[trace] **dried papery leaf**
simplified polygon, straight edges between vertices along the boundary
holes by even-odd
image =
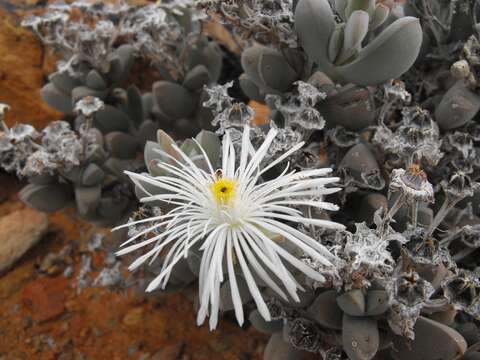
[[[333,329],[338,330],[342,330],[342,325],[343,313],[337,304],[337,295],[336,291],[332,290],[328,290],[321,293],[308,308],[308,314],[318,323],[322,326]]]
[[[343,318],[342,341],[344,350],[351,360],[369,360],[374,357],[378,350],[380,341],[378,328],[376,320],[366,317],[356,317],[345,314]]]

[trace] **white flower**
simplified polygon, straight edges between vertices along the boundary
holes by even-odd
[[[100,99],[96,97],[92,96],[85,96],[75,104],[75,106],[74,111],[88,118],[93,116],[94,114],[103,109],[104,109],[105,105],[103,101]]]
[[[251,271],[281,297],[288,301],[287,293],[296,301],[300,301],[296,291],[302,288],[286,266],[285,262],[317,281],[324,281],[323,276],[283,248],[274,238],[281,237],[307,255],[325,265],[333,268],[332,262],[337,259],[323,245],[285,222],[338,229],[344,229],[343,225],[331,221],[307,218],[296,207],[300,206],[331,210],[338,210],[336,205],[318,200],[324,195],[336,192],[339,188],[325,188],[326,184],[337,182],[338,178],[323,177],[332,169],[314,169],[297,172],[289,171],[288,167],[276,178],[261,183],[261,176],[302,147],[301,142],[260,170],[260,165],[277,133],[275,129],[270,130],[261,146],[255,151],[250,141],[250,128],[246,125],[241,140],[241,147],[238,168],[235,163],[235,152],[229,130],[224,135],[222,153],[222,169],[215,172],[204,150],[197,143],[210,171],[202,170],[174,144],[173,148],[178,154],[178,159],[164,152],[160,153],[175,163],[159,162],[157,166],[167,172],[168,176],[153,177],[147,174],[127,173],[136,185],[151,195],[141,201],[163,201],[177,206],[166,214],[141,220],[124,226],[142,222],[156,222],[152,226],[128,240],[123,246],[130,244],[116,254],[123,255],[154,243],[153,248],[130,265],[130,270],[135,269],[165,249],[166,253],[160,273],[148,286],[147,291],[166,286],[174,266],[183,257],[187,257],[189,249],[199,242],[203,251],[199,275],[199,291],[200,307],[197,319],[199,325],[203,323],[209,312],[210,330],[217,326],[220,297],[220,286],[224,280],[224,264],[230,282],[232,300],[238,322],[242,324],[244,320],[242,303],[234,271],[241,271],[259,311],[266,320],[270,320],[270,314]],[[159,234],[139,243],[133,243],[137,238],[159,229],[164,230]],[[160,194],[152,195],[142,184],[158,188]]]

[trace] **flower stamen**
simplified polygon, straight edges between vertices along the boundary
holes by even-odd
[[[231,179],[225,178],[220,178],[210,185],[212,193],[217,203],[224,205],[229,203],[235,194],[236,185],[236,181]]]

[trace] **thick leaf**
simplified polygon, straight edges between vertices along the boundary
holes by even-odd
[[[259,66],[258,71],[262,82],[269,88],[271,88],[280,92],[285,92],[289,90],[294,82],[299,79],[296,72],[289,64],[280,52],[272,51],[264,51],[260,57],[258,65]]]
[[[58,90],[68,95],[70,95],[73,88],[80,86],[81,84],[80,80],[72,77],[66,72],[54,72],[56,73],[52,73],[49,77],[50,82],[52,82]]]
[[[254,100],[260,102],[264,102],[264,100],[265,96],[261,94],[258,86],[249,78],[247,74],[243,73],[239,78],[239,83],[241,88],[243,92],[249,99]]]
[[[184,87],[176,83],[165,81],[157,81],[153,87],[153,92],[155,101],[160,110],[167,116],[176,119],[191,116],[195,110],[197,103],[196,99],[193,93],[189,91]]]
[[[124,132],[115,131],[108,133],[105,137],[105,142],[107,150],[111,155],[117,158],[122,159],[132,159],[136,157],[139,146],[138,142],[134,136],[124,133]]]
[[[340,51],[342,50],[344,39],[345,25],[343,24],[339,24],[335,29],[333,32],[331,37],[329,41],[328,52],[328,58],[330,62],[334,63],[339,55]]]
[[[198,278],[189,268],[188,264],[187,259],[183,258],[173,267],[170,281],[174,284],[186,285],[192,282]]]
[[[307,309],[308,313],[312,318],[314,320],[322,326],[333,329],[338,330],[342,330],[342,322],[343,314],[342,310],[338,306],[336,301],[337,295],[336,291],[332,290],[329,290],[324,292],[317,296],[312,305]]]
[[[135,85],[130,85],[127,90],[127,97],[128,101],[127,106],[127,111],[131,121],[137,128],[141,124],[145,117],[143,106],[142,97],[141,93]]]
[[[341,18],[345,21],[346,21],[346,16],[345,11],[348,4],[348,0],[336,0],[334,1],[335,9],[336,11]]]
[[[120,219],[120,218],[124,217],[126,212],[127,212],[129,203],[127,198],[123,197],[115,197],[117,198],[109,197],[102,197],[99,202],[97,209],[98,214],[104,218],[109,220],[113,223],[117,223]]]
[[[480,109],[480,97],[475,93],[466,87],[466,86],[461,80],[451,87],[443,97],[435,112],[435,117],[439,127],[443,130],[450,130],[462,126],[472,119],[477,114]]]
[[[283,321],[281,320],[266,321],[263,317],[258,310],[253,310],[249,316],[249,320],[255,328],[257,330],[263,333],[269,334],[273,334],[282,331],[283,325]]]
[[[99,130],[104,134],[109,133],[113,131],[121,131],[123,132],[128,131],[130,123],[129,117],[122,111],[110,105],[105,105],[104,109],[103,109],[96,113],[93,122],[93,126]]]
[[[368,147],[364,144],[360,143],[351,148],[344,157],[340,163],[339,168],[348,168],[352,174],[356,176],[360,179],[360,174],[375,171],[379,171],[379,166],[377,161],[374,155]]]
[[[41,90],[41,95],[44,101],[51,107],[61,112],[69,114],[73,111],[72,103],[71,99],[69,95],[61,91],[52,83],[47,83]]]
[[[196,66],[188,72],[184,80],[183,85],[186,88],[192,91],[195,91],[202,88],[202,87],[210,82],[210,73],[205,65],[200,64]]]
[[[350,360],[369,360],[374,357],[378,350],[380,341],[378,327],[375,319],[364,317],[356,317],[345,314],[343,320],[342,341],[344,350],[347,354]]]
[[[128,44],[124,44],[119,47],[112,55],[112,59],[110,63],[110,70],[107,76],[114,83],[120,83],[128,77],[131,67],[133,64],[135,51],[134,47]]]
[[[87,165],[87,166],[83,171],[81,177],[81,182],[83,186],[87,186],[88,187],[96,185],[102,182],[105,177],[105,174],[101,168],[97,165],[93,163],[91,163]]]
[[[374,124],[376,120],[376,114],[375,103],[371,92],[368,88],[364,88],[352,85],[346,85],[339,90],[335,89],[335,92],[330,93],[326,99],[320,103],[319,110],[327,121],[327,125],[331,126],[340,125],[351,131],[357,131]]]
[[[336,68],[335,73],[339,75],[338,80],[346,82],[351,82],[360,85],[373,85],[382,83],[390,79],[397,78],[409,69],[415,61],[420,51],[422,41],[423,33],[418,19],[413,17],[403,17],[396,21],[387,28],[361,51],[356,59],[352,63]]]
[[[261,79],[259,71],[259,65],[261,57],[264,52],[268,51],[268,48],[259,45],[255,45],[248,48],[242,52],[241,60],[241,64],[244,71],[249,80],[250,80],[254,83],[259,87],[265,86],[262,79]]]
[[[104,100],[109,92],[106,90],[98,90],[85,86],[80,86],[73,89],[71,94],[72,100],[72,104],[76,104],[77,102],[85,97],[90,96],[96,97],[102,100]]]
[[[50,184],[44,185],[30,184],[26,186],[20,191],[19,196],[22,201],[29,206],[43,212],[52,212],[66,207],[73,199],[73,191],[66,185],[56,183],[58,184]]]
[[[345,27],[344,36],[343,47],[342,52],[337,60],[340,63],[348,59],[359,52],[361,49],[363,40],[367,34],[368,30],[369,22],[369,16],[367,12],[361,10],[357,10],[352,13],[347,22]]]
[[[370,16],[372,16],[374,12],[375,8],[375,0],[350,0],[347,5],[345,9],[345,15],[348,20],[351,16],[352,16],[354,12],[359,10],[367,12]]]
[[[386,312],[389,308],[389,297],[387,292],[383,290],[369,290],[366,296],[366,310],[365,314],[368,316],[375,316],[380,315]]]
[[[211,82],[217,82],[221,74],[223,62],[223,54],[221,49],[217,43],[213,42],[209,42],[207,46],[203,50],[202,54],[203,58],[203,62],[207,67],[210,75],[209,77]]]
[[[150,173],[151,169],[150,168],[153,160],[158,160],[162,159],[162,155],[161,155],[155,150],[162,150],[162,147],[157,142],[151,141],[147,141],[144,148],[144,157],[145,163]]]
[[[208,131],[202,130],[195,138],[205,151],[213,167],[215,170],[218,166],[220,160],[221,144],[219,137],[215,133]]]
[[[396,360],[402,360],[406,359],[413,360],[449,360],[457,358],[457,356],[464,354],[467,348],[467,344],[464,338],[455,330],[447,326],[421,316],[417,321],[414,328],[415,338],[412,342],[403,337],[398,336],[394,338],[394,347],[395,351],[391,351],[392,358]]]
[[[337,297],[337,303],[340,308],[347,314],[353,316],[364,316],[365,314],[366,304],[365,297],[361,289],[354,289],[341,295]]]
[[[88,74],[86,78],[86,85],[90,88],[97,90],[103,90],[108,86],[104,78],[96,70],[92,69]]]
[[[226,280],[222,285],[220,289],[220,306],[223,311],[227,311],[234,310],[234,305],[232,299],[232,292],[230,284],[230,280]],[[252,299],[251,293],[245,280],[240,276],[236,276],[237,284],[242,304],[246,303]]]
[[[158,124],[150,120],[147,120],[143,121],[139,128],[137,136],[138,139],[142,148],[144,147],[147,141],[155,141],[156,137],[156,134],[158,130]]]
[[[91,213],[95,212],[96,208],[99,203],[101,195],[101,186],[100,185],[93,187],[75,187],[75,196],[78,212],[82,215]]]
[[[378,27],[382,25],[387,19],[390,13],[390,8],[387,6],[383,4],[377,4],[375,8],[375,11],[372,18],[370,22],[370,30],[373,30]]]
[[[324,71],[328,70],[331,66],[328,57],[328,47],[331,35],[335,28],[335,22],[333,13],[328,0],[301,0],[298,4],[295,11],[295,26],[301,45],[309,57],[319,65],[320,69]]]

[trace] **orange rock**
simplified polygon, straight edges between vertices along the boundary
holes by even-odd
[[[32,247],[40,240],[47,230],[48,224],[48,219],[46,215],[32,209],[24,209],[12,213],[4,217],[0,218],[0,274],[9,269],[18,260]]]
[[[13,15],[6,13],[0,9],[0,44],[0,102],[10,104],[11,110],[6,117],[9,125],[21,122],[33,124],[38,130],[44,128],[50,121],[61,119],[61,114],[48,107],[41,98],[39,89],[44,85],[46,75],[43,68],[45,53],[36,37],[27,29],[21,28],[18,24],[20,20],[15,19]]]
[[[40,322],[51,320],[61,315],[66,311],[65,302],[67,288],[69,280],[62,277],[55,278],[41,278],[27,285],[22,292],[22,301],[25,306],[31,310],[33,320]]]

